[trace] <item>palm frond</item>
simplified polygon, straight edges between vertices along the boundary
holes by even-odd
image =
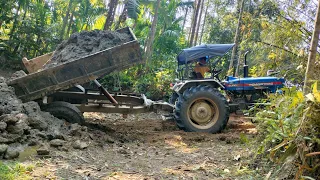
[[[140,13],[139,6],[139,1],[137,0],[128,0],[128,3],[126,5],[127,7],[128,17],[133,19],[137,19],[138,17],[139,11]]]
[[[179,38],[180,34],[178,31],[172,30],[165,30],[167,31],[163,32],[161,36],[166,37],[168,37]]]

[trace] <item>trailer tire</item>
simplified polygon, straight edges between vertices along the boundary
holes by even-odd
[[[44,111],[48,112],[57,118],[66,120],[68,122],[73,123],[84,124],[85,121],[82,112],[75,106],[74,105],[67,102],[59,101],[55,101],[43,107],[43,111]]]
[[[198,132],[217,133],[222,131],[226,127],[229,117],[229,108],[228,103],[226,99],[218,90],[214,88],[209,86],[200,85],[185,90],[183,94],[180,95],[176,104],[174,113],[177,125],[181,129],[185,131],[192,132]]]

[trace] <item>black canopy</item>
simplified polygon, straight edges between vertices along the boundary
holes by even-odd
[[[182,51],[178,56],[177,58],[178,62],[179,65],[188,63],[196,59],[202,58],[207,56],[211,58],[217,56],[222,56],[228,52],[234,45],[235,44],[205,44],[203,45],[195,46],[190,48],[184,49]]]

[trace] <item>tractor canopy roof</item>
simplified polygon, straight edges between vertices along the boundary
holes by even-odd
[[[232,47],[233,49],[234,44],[206,44],[202,45],[196,46],[190,48],[184,49],[181,51],[177,58],[178,62],[179,65],[186,64],[192,62],[199,59],[199,58],[208,57],[210,58],[218,56],[222,56],[228,52]]]

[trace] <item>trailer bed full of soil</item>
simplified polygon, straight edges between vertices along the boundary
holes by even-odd
[[[24,102],[32,101],[54,93],[74,86],[77,84],[83,84],[91,81],[97,78],[115,71],[120,71],[128,68],[134,65],[143,63],[143,60],[141,56],[140,46],[138,42],[130,28],[123,28],[116,32],[100,31],[83,32],[75,34],[68,40],[63,42],[57,49],[53,56],[50,64],[46,64],[44,69],[34,72],[25,76],[13,79],[8,82],[8,85],[14,87],[17,97]]]
[[[132,36],[126,33],[107,31],[93,30],[95,31],[84,31],[77,33],[72,34],[68,40],[64,40],[56,49],[51,59],[43,68],[48,68],[56,66],[63,63],[73,61],[94,53],[128,42],[133,40]]]

